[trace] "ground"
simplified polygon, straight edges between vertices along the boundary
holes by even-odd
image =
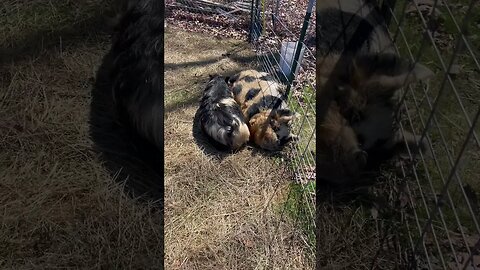
[[[282,204],[285,200],[291,178],[280,158],[272,157],[249,147],[235,154],[226,154],[215,151],[201,134],[195,121],[200,97],[209,74],[217,73],[230,75],[255,64],[255,54],[245,41],[212,38],[204,34],[185,32],[178,28],[168,27],[165,39],[165,105],[166,109],[165,126],[165,258],[168,269],[311,269],[313,266],[305,246],[286,215],[282,215]]]
[[[132,269],[160,269],[163,244],[160,207],[154,199],[141,200],[134,199],[125,192],[124,186],[126,178],[122,176],[116,177],[99,159],[89,135],[89,119],[91,95],[96,69],[108,49],[110,40],[103,26],[101,14],[106,2],[90,1],[80,4],[75,1],[3,1],[0,5],[0,118],[0,243],[0,269]]]

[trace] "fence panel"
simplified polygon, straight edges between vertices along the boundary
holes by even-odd
[[[289,194],[289,200],[295,203],[295,221],[305,234],[306,242],[310,244],[312,254],[314,254],[315,244],[315,190],[316,168],[316,113],[315,108],[316,104],[315,97],[316,85],[315,70],[316,62],[315,39],[315,0],[289,1],[274,0],[266,1],[254,0],[252,4],[250,35],[250,40],[256,51],[258,60],[262,65],[263,70],[274,76],[278,82],[286,86],[286,94],[290,108],[298,114],[293,123],[293,133],[299,135],[299,141],[290,145],[291,146],[287,153],[287,159],[294,175],[295,184],[293,184]]]
[[[444,0],[420,1],[402,1],[383,1],[383,12],[390,23],[389,28],[399,54],[415,61],[425,63],[437,74],[428,84],[421,84],[404,89],[402,109],[403,115],[400,125],[402,130],[413,130],[415,134],[427,139],[431,154],[426,155],[422,154],[418,157],[419,162],[410,162],[414,157],[410,155],[408,159],[401,162],[403,179],[401,184],[406,191],[405,204],[401,211],[405,226],[404,233],[396,236],[406,241],[399,241],[405,262],[409,268],[450,269],[480,269],[480,229],[479,225],[480,209],[478,198],[480,191],[479,176],[480,152],[478,119],[480,112],[480,95],[478,49],[480,44],[479,1],[458,1],[452,2]]]

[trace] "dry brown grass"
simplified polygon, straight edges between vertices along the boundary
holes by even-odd
[[[313,269],[312,260],[308,258],[306,247],[287,218],[280,215],[280,203],[284,202],[291,175],[286,174],[283,166],[276,165],[275,160],[250,149],[245,149],[235,154],[229,155],[216,152],[202,138],[194,122],[200,96],[209,73],[231,74],[245,68],[255,61],[254,52],[248,47],[246,42],[224,39],[220,40],[203,35],[185,32],[177,28],[169,28],[166,33],[165,44],[166,71],[165,76],[166,93],[165,150],[165,264],[167,269]],[[228,57],[221,56],[229,51],[233,53]]]
[[[108,46],[108,39],[102,35],[96,35],[95,28],[89,31],[89,41],[78,32],[70,41],[64,36],[62,47],[57,46],[32,50],[32,57],[11,55],[10,59],[22,59],[0,65],[0,203],[1,207],[0,222],[0,269],[51,269],[55,268],[70,269],[160,269],[163,244],[160,209],[153,201],[140,201],[124,194],[123,185],[125,178],[119,177],[115,179],[93,151],[93,144],[88,135],[89,129],[88,122],[94,69],[100,62]],[[10,41],[30,47],[41,46],[40,40],[34,40],[14,31],[4,31]],[[32,23],[28,26],[34,36],[43,32]],[[19,1],[15,16],[24,16],[22,6]],[[1,44],[0,52],[5,52],[7,44]]]

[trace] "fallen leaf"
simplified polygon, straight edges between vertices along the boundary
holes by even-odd
[[[434,4],[435,4],[433,0],[417,0],[409,3],[405,11],[408,14],[413,13],[417,11],[417,9],[416,5],[418,6],[418,10],[424,15],[429,15],[433,13],[434,16],[438,16],[442,15],[442,12],[437,8],[433,9]],[[441,4],[439,3],[436,5],[438,6]]]
[[[461,66],[457,64],[452,64],[451,68],[450,66],[449,74],[451,75],[455,75],[460,74],[461,70]]]
[[[425,5],[432,6],[436,3],[435,2],[434,0],[415,0],[417,1],[413,1],[417,3],[417,5]]]
[[[405,208],[408,204],[409,202],[408,195],[404,192],[403,191],[400,195],[399,201],[400,199],[400,206],[401,208]]]
[[[371,209],[371,214],[373,219],[376,220],[377,220],[378,216],[378,212],[377,208],[373,207]]]
[[[466,239],[467,243],[471,249],[472,249],[480,251],[480,235],[468,235],[470,236],[466,236]]]
[[[480,267],[480,255],[473,255],[470,261],[466,266],[466,268],[462,268],[462,269],[471,270],[478,269],[476,268]],[[457,253],[457,259],[461,266],[462,267],[465,265],[470,256],[470,254],[466,253]],[[450,265],[451,269],[458,269],[455,261],[451,262],[449,262],[449,267]]]

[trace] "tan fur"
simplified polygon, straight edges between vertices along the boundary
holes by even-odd
[[[250,137],[250,132],[248,127],[247,124],[243,123],[239,126],[239,128],[238,132],[236,132],[234,137],[232,138],[233,140],[232,148],[235,150],[239,148],[248,142]]]
[[[267,150],[274,151],[280,150],[282,146],[281,144],[282,138],[289,137],[296,140],[298,137],[290,132],[290,123],[295,116],[289,115],[280,115],[276,113],[270,114],[272,110],[264,110],[256,114],[249,119],[248,111],[251,106],[259,102],[265,96],[270,95],[279,97],[283,90],[281,86],[274,81],[266,80],[261,78],[268,75],[268,73],[251,70],[245,70],[240,72],[232,86],[235,87],[240,87],[240,91],[235,95],[235,99],[240,105],[241,109],[250,128],[250,140],[262,148]],[[245,97],[251,89],[259,89],[258,94],[246,102]],[[252,81],[243,80],[248,76],[256,78]],[[284,102],[281,106],[287,106]]]
[[[354,58],[340,60],[339,55],[332,54],[320,58],[317,64],[317,79],[319,83],[319,89],[325,108],[327,108],[323,122],[319,123],[320,135],[319,140],[321,147],[320,154],[319,176],[327,178],[332,182],[341,183],[353,180],[359,176],[366,163],[366,157],[359,148],[370,149],[379,140],[386,140],[385,149],[396,149],[398,145],[401,152],[406,152],[404,140],[411,149],[418,142],[417,138],[407,131],[404,136],[394,131],[394,114],[397,91],[406,85],[425,79],[433,75],[430,70],[419,64],[414,67],[412,71],[402,70],[395,74],[384,74],[382,69],[376,69],[364,62],[359,62]],[[361,135],[364,139],[363,145],[359,145],[357,136]],[[420,142],[420,149],[425,150],[426,146],[424,142]],[[360,120],[359,115],[364,116]]]
[[[393,75],[387,75],[379,73],[368,75],[364,70],[366,67],[354,65],[353,74],[351,78],[350,84],[345,87],[347,90],[337,98],[342,107],[342,114],[349,110],[357,114],[362,113],[364,117],[360,122],[353,125],[355,132],[371,142],[363,146],[368,148],[372,146],[375,140],[380,139],[392,140],[395,121],[394,117],[396,105],[399,100],[398,91],[403,87],[421,80],[429,78],[433,73],[418,63],[411,72],[406,70]],[[394,140],[399,143],[403,143],[403,140]],[[391,147],[387,143],[384,147]],[[353,122],[356,119],[348,119]],[[406,137],[411,138],[410,134]]]
[[[338,106],[334,102],[328,110],[323,122],[319,125],[320,141],[324,142],[326,145],[333,144],[338,141],[342,141],[342,148],[349,149],[358,148],[355,135],[352,133],[347,121],[340,113]]]
[[[250,106],[258,102],[263,97],[267,95],[275,95],[281,91],[280,86],[276,82],[272,81],[261,80],[262,77],[268,75],[267,73],[254,70],[245,70],[241,71],[236,82],[234,82],[233,87],[240,86],[242,90],[234,97],[235,101],[239,103],[244,111],[248,110]],[[252,99],[248,101],[245,101],[245,97],[250,89],[260,89],[260,92]],[[258,79],[256,81],[250,82],[243,80],[246,76],[252,76]],[[249,117],[246,114],[245,117]]]
[[[276,151],[282,149],[277,134],[274,130],[274,128],[280,128],[284,124],[288,124],[292,120],[292,116],[281,116],[275,113],[272,114],[272,110],[264,110],[255,115],[249,120],[250,132],[251,140],[256,144],[262,148],[272,151]],[[293,139],[297,139],[295,135],[293,135]]]
[[[243,103],[240,107],[241,107],[241,110],[247,122],[248,120],[249,122],[248,115],[247,111],[250,106],[250,104]]]
[[[272,128],[269,124],[269,119],[268,121],[270,110],[267,111],[264,111],[255,115],[251,118],[249,122],[251,131],[251,139],[254,143],[262,148],[273,151],[277,150],[278,146],[277,142],[278,140],[276,134]]]
[[[326,113],[323,121],[318,126],[319,130],[317,140],[320,147],[319,156],[321,161],[320,164],[325,169],[319,171],[321,177],[326,177],[335,182],[345,182],[359,176],[367,161],[367,154],[361,150],[355,133],[345,118],[341,114],[338,105],[333,101]]]

